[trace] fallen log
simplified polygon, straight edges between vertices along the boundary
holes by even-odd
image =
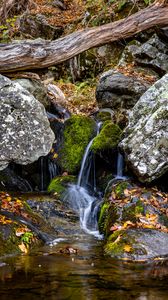
[[[67,60],[91,48],[115,41],[128,38],[140,32],[155,26],[163,26],[168,25],[168,5],[167,1],[156,1],[154,4],[124,19],[111,23],[97,27],[81,30],[68,35],[53,41],[43,40],[42,39],[18,41],[8,44],[0,44],[0,72],[2,73],[19,71],[20,70],[26,70],[43,68],[58,64]]]

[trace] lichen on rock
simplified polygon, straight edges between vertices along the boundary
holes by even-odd
[[[168,134],[167,130],[168,126],[168,74],[167,74],[154,84],[139,100],[134,107],[130,114],[129,123],[124,132],[124,137],[119,146],[125,154],[126,159],[130,167],[138,177],[139,180],[143,182],[150,182],[158,178],[165,173],[168,169]]]
[[[1,129],[0,136],[1,143],[0,154],[0,169],[6,168],[11,161],[20,164],[27,164],[36,161],[41,156],[47,155],[51,148],[54,140],[54,134],[51,129],[45,110],[42,104],[35,99],[31,94],[17,83],[13,82],[4,76],[0,75],[0,125]]]

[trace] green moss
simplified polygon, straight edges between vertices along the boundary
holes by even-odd
[[[110,229],[113,224],[115,223],[118,218],[117,209],[115,206],[108,202],[105,202],[102,206],[100,212],[99,218],[98,220],[98,224],[100,232],[104,234],[106,238],[107,237],[108,237],[110,233]]]
[[[10,254],[14,254],[21,253],[21,252],[18,246],[19,242],[19,238],[15,236],[15,227],[17,227],[17,224],[10,224],[8,225],[0,225],[0,256],[2,256]]]
[[[50,183],[47,190],[49,191],[47,192],[52,192],[57,193],[58,197],[60,197],[64,192],[69,182],[70,183],[74,183],[76,181],[76,177],[71,175],[67,175],[69,176],[58,176],[53,179]]]
[[[99,112],[96,117],[97,120],[100,121],[105,122],[103,121],[111,120],[111,113],[107,111],[101,111],[103,112]]]
[[[108,239],[104,249],[106,254],[110,255],[114,257],[124,257],[126,252],[127,256],[129,252],[129,254],[130,254],[134,252],[133,245],[135,242],[135,240],[127,234],[127,232],[123,230],[117,230],[117,231],[110,235]]]
[[[118,125],[114,124],[110,121],[106,121],[104,124],[102,129],[99,135],[95,138],[91,147],[91,148],[95,153],[103,150],[110,149],[114,149],[118,144],[119,143],[122,132]]]
[[[124,191],[128,186],[129,184],[126,182],[121,182],[118,184],[117,185],[114,189],[115,193],[117,197],[117,198],[121,198],[123,195],[125,198]]]
[[[110,206],[110,203],[105,202],[102,206],[100,212],[98,222],[98,224],[100,232],[105,233],[106,229],[105,222],[108,215],[108,211]]]
[[[137,215],[139,214],[143,214],[144,212],[144,208],[143,203],[139,200],[135,203],[130,203],[123,208],[122,216],[122,220],[123,222],[128,221],[128,220],[132,222],[136,222],[137,220]]]
[[[86,147],[89,142],[89,140],[93,137],[95,129],[96,128],[94,120],[90,118],[83,116],[72,116],[71,118],[67,120],[65,124],[64,137],[64,143],[62,148],[60,152],[60,158],[59,160],[61,167],[69,173],[73,174],[79,170],[82,158]]]

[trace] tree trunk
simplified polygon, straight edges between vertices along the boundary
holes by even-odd
[[[9,72],[14,72],[20,70],[27,70],[48,67],[65,61],[88,49],[121,39],[125,39],[137,33],[155,26],[163,26],[168,25],[168,6],[167,1],[158,1],[152,5],[124,19],[98,27],[91,28],[78,31],[54,41],[50,41],[38,39],[33,41],[28,40],[26,41],[14,42],[10,44],[0,44],[0,72],[4,73]]]

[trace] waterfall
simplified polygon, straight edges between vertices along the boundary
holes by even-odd
[[[80,171],[78,176],[77,185],[73,184],[69,186],[66,194],[64,200],[68,202],[72,207],[79,215],[80,219],[80,225],[83,230],[87,233],[95,236],[101,239],[101,235],[99,234],[97,220],[97,215],[102,199],[94,196],[94,192],[96,188],[95,177],[95,173],[94,171],[93,178],[93,182],[92,191],[88,191],[88,187],[90,178],[90,174],[92,170],[95,171],[93,153],[90,149],[94,139],[92,139],[87,146],[85,151],[81,165]],[[97,135],[99,132],[100,124],[98,124]]]
[[[119,180],[120,177],[122,180],[123,176],[124,162],[123,155],[122,154],[118,152],[117,163],[117,172],[116,176]]]
[[[57,167],[56,163],[49,158],[47,157],[40,157],[39,160],[39,190],[42,192],[46,191],[46,189],[50,181],[59,174],[58,165]]]

